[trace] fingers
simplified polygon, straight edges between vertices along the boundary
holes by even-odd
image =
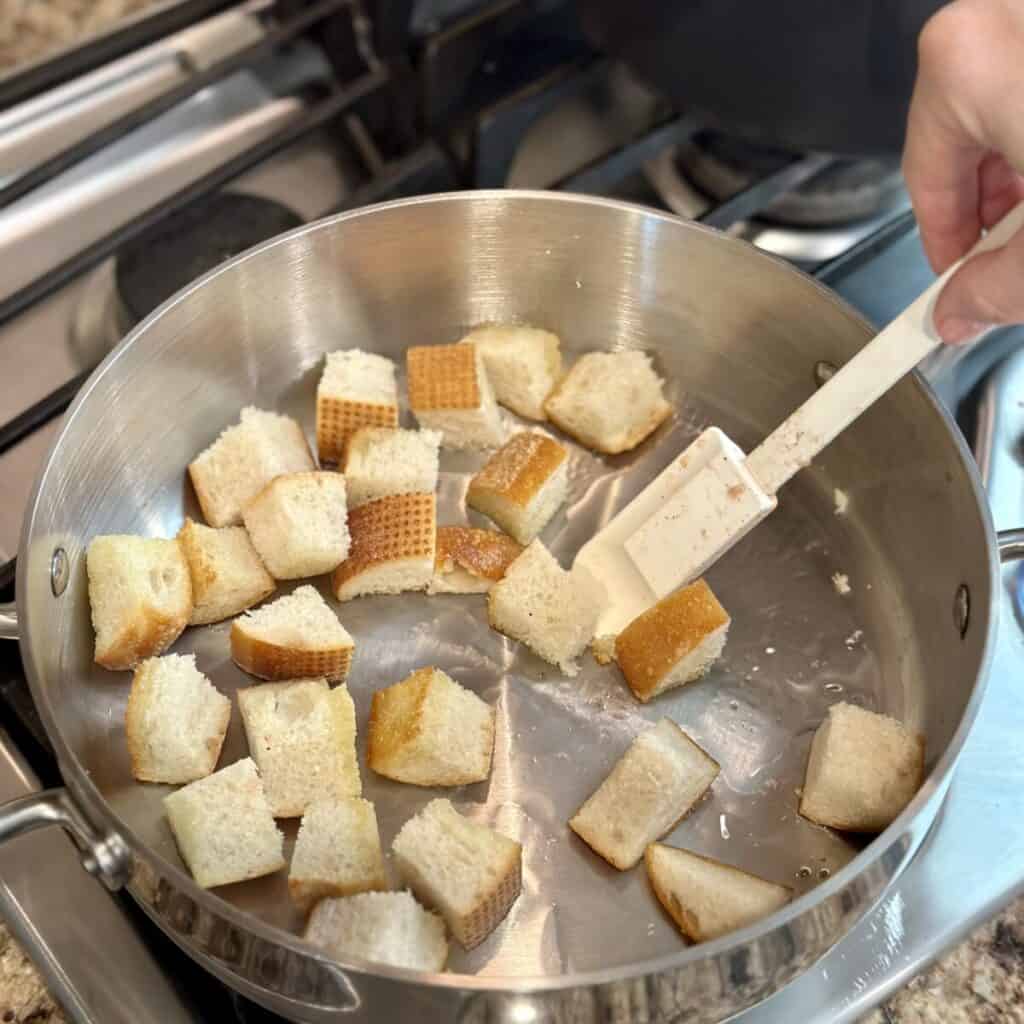
[[[1006,246],[993,252],[983,253],[966,261],[945,286],[937,300],[934,315],[935,326],[943,340],[954,344],[972,340],[990,326],[1024,321],[1024,232],[1019,232]]]
[[[1024,178],[1016,172],[1002,155],[989,153],[983,161],[979,170],[979,214],[981,222],[985,228],[990,228],[1000,221],[1006,214],[1024,199]]]

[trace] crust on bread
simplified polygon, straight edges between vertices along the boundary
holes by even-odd
[[[516,434],[492,455],[484,467],[470,481],[467,496],[468,503],[473,505],[476,498],[485,495],[494,495],[518,506],[526,508],[568,456],[567,449],[542,433],[525,431]]]
[[[357,430],[366,427],[379,427],[396,428],[398,424],[398,404],[381,404],[319,395],[317,402],[316,430],[318,454],[322,463],[341,463],[345,456],[348,443]]]
[[[435,566],[435,571],[440,573],[449,572],[458,567],[481,579],[495,581],[502,578],[511,562],[523,551],[522,546],[500,531],[464,526],[449,525],[437,527]]]
[[[250,674],[262,679],[274,681],[311,678],[324,678],[334,681],[343,681],[348,675],[354,650],[354,644],[341,645],[313,650],[304,650],[296,647],[271,643],[255,637],[246,631],[242,620],[236,620],[232,626],[230,637],[231,655],[236,664]]]
[[[407,352],[408,391],[410,408],[414,413],[447,410],[478,409],[481,404],[481,392],[477,376],[478,364],[476,346],[472,344],[447,345],[410,347]]]

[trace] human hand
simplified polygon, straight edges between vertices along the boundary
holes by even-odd
[[[978,239],[983,228],[991,227],[1024,198],[1024,4],[1019,0],[954,0],[927,23],[919,38],[919,68],[910,110],[903,168],[927,255],[937,274],[962,257]],[[952,276],[936,303],[934,318],[939,334],[949,343],[967,342],[995,324],[1024,322],[1024,230],[1002,248],[970,259]]]

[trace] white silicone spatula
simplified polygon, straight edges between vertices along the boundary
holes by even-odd
[[[777,507],[776,492],[848,426],[942,342],[935,331],[932,316],[935,299],[958,264],[945,273],[747,456],[719,428],[709,428],[580,551],[573,566],[583,567],[604,584],[609,602],[596,631],[598,637],[615,635],[644,610],[679,587],[694,580]],[[1003,246],[1024,224],[1024,207],[1021,203],[979,241],[966,257]]]

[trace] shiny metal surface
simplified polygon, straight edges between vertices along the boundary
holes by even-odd
[[[24,533],[18,583],[26,669],[67,778],[91,818],[121,833],[137,857],[130,890],[167,932],[233,985],[293,1019],[321,1020],[342,1009],[364,1020],[387,1009],[479,1020],[523,1019],[520,1011],[576,1019],[716,1020],[764,998],[808,967],[867,912],[920,844],[949,784],[951,769],[978,705],[994,624],[995,548],[973,466],[949,421],[918,380],[906,379],[787,488],[779,511],[713,570],[710,580],[735,619],[725,658],[707,679],[641,709],[613,671],[591,663],[570,683],[487,628],[479,598],[365,598],[339,610],[358,647],[350,685],[363,731],[371,692],[425,663],[437,664],[499,706],[499,732],[491,780],[453,794],[461,808],[524,842],[524,892],[506,923],[472,955],[457,953],[446,976],[329,963],[282,930],[298,926],[281,876],[203,893],[183,874],[159,804],[165,790],[131,781],[121,726],[128,681],[93,667],[82,555],[89,537],[114,530],[171,536],[192,506],[183,466],[250,402],[292,411],[311,432],[315,383],[323,351],[354,343],[400,358],[408,344],[449,341],[480,320],[526,320],[558,330],[569,352],[638,345],[653,353],[677,410],[674,420],[635,453],[609,459],[573,448],[569,505],[544,537],[562,563],[709,421],[749,447],[810,392],[819,360],[842,364],[871,334],[865,323],[813,282],[739,242],[650,211],[597,199],[507,192],[464,194],[399,202],[311,225],[226,265],[157,312],[104,363],[73,407],[39,486]],[[615,873],[569,835],[564,823],[645,723],[668,713],[723,765],[711,795],[669,838],[796,887],[794,905],[740,933],[688,951],[661,913],[640,872]],[[905,815],[863,851],[794,814],[809,739],[829,703],[850,699],[901,717],[927,734],[929,779]],[[186,633],[176,649],[196,651],[203,670],[226,692],[246,681],[228,659],[226,625]],[[431,797],[364,774],[367,795],[376,802],[386,846],[403,820]],[[462,519],[464,486],[480,458],[446,454],[442,465],[441,522]],[[48,578],[56,545],[66,548],[72,567],[69,589],[55,599]],[[961,584],[971,592],[972,623],[962,639],[951,610]],[[237,719],[226,740],[225,763],[245,751]],[[833,487],[851,495],[848,515],[835,515]],[[854,590],[841,598],[830,581],[841,570]]]
[[[16,603],[0,603],[0,640],[17,640],[19,635]]]

